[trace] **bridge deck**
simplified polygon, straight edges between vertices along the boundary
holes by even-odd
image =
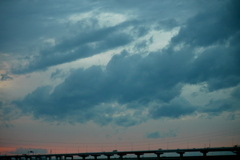
[[[31,154],[17,155],[10,155],[0,156],[0,160],[22,160],[23,157],[24,159],[25,160],[44,160],[42,159],[50,160],[57,159],[55,160],[60,160],[64,159],[65,160],[70,159],[75,160],[76,158],[74,157],[82,157],[78,159],[85,160],[88,156],[88,159],[90,159],[89,157],[94,157],[95,160],[99,159],[100,160],[106,160],[101,158],[98,156],[103,156],[107,157],[107,160],[114,159],[127,160],[126,155],[134,155],[138,158],[131,158],[131,160],[137,159],[138,160],[149,160],[172,159],[176,159],[176,158],[172,157],[164,157],[160,155],[164,154],[173,153],[180,155],[177,158],[177,159],[184,159],[191,159],[194,157],[194,159],[208,159],[210,158],[215,160],[216,156],[208,156],[207,154],[211,152],[231,152],[236,154],[234,155],[225,155],[225,157],[222,155],[217,157],[218,160],[221,159],[230,159],[228,158],[235,159],[236,158],[240,159],[240,147],[224,147],[220,148],[202,148],[194,149],[196,148],[190,149],[181,149],[161,150],[163,149],[156,150],[134,151],[119,151],[115,150],[111,152],[98,152],[78,153],[56,154],[39,154],[35,155]],[[188,156],[184,156],[185,153],[189,153],[191,152],[198,152],[202,154],[202,156]],[[141,156],[145,154],[154,154],[157,156],[155,157],[150,157],[148,158]],[[116,156],[111,158],[110,159],[111,156]],[[116,158],[117,155],[120,158]]]

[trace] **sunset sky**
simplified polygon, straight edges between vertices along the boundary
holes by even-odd
[[[28,0],[0,0],[0,154],[18,154],[27,153],[30,149],[36,153],[65,153],[122,150],[136,150],[217,147],[240,145],[240,0],[234,0],[150,0],[118,0],[107,1],[81,0],[60,1]]]

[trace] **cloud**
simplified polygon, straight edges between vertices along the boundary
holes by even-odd
[[[196,58],[190,68],[188,68],[189,73],[186,77],[186,82],[188,83],[192,83],[194,84],[202,82],[207,82],[209,90],[213,91],[216,90],[230,87],[238,85],[240,81],[240,75],[238,71],[240,68],[240,66],[238,62],[238,55],[237,57],[236,52],[240,48],[236,46],[232,46],[232,48],[227,47],[217,46],[218,47],[214,47],[207,49],[199,55],[197,59]]]
[[[91,3],[84,1],[80,2],[80,6],[81,5],[85,6],[83,8],[79,8],[79,3],[76,1],[70,4],[66,4],[65,2],[59,2],[56,6],[54,2],[48,2],[36,1],[27,3],[25,2],[16,2],[14,3],[6,1],[1,1],[0,9],[2,13],[0,17],[2,25],[0,27],[0,36],[1,34],[0,44],[1,52],[6,52],[16,54],[29,55],[33,55],[32,51],[35,51],[37,45],[41,45],[41,38],[46,38],[59,37],[60,33],[68,33],[66,25],[62,25],[61,21],[74,13],[79,12],[85,12],[86,10],[90,10],[94,7]],[[44,10],[46,12],[41,12]]]
[[[159,131],[149,133],[147,134],[146,135],[147,138],[152,139],[164,138],[171,137],[176,137],[177,135],[175,131],[171,130],[164,132],[157,132]]]
[[[181,25],[179,33],[172,38],[168,46],[161,50],[143,55],[124,50],[119,54],[113,56],[104,69],[100,66],[93,66],[86,69],[78,69],[71,71],[68,77],[60,84],[53,88],[46,86],[39,87],[34,91],[25,96],[24,99],[12,102],[25,113],[31,113],[35,118],[39,118],[51,121],[66,121],[70,123],[93,121],[100,125],[114,124],[126,127],[139,124],[150,118],[156,119],[167,118],[179,118],[197,113],[206,113],[210,115],[219,114],[223,113],[224,111],[233,112],[240,109],[235,107],[233,97],[238,95],[237,91],[233,92],[232,97],[223,101],[211,100],[207,106],[197,106],[193,105],[180,96],[184,85],[193,85],[206,84],[208,92],[212,92],[232,88],[236,88],[240,82],[240,63],[239,51],[240,29],[237,17],[239,13],[235,6],[240,4],[236,1],[225,1],[229,3],[219,3],[216,8],[207,8],[203,13],[199,13],[185,21],[184,25],[170,20],[166,24],[167,28],[172,28],[169,26]],[[48,67],[86,57],[121,46],[129,44],[138,38],[146,34],[152,27],[142,25],[145,21],[127,21],[111,27],[93,29],[88,32],[84,31],[60,42],[53,46],[43,50],[25,66],[16,72],[21,73],[25,73],[45,69]],[[139,49],[148,47],[146,41],[141,42],[134,46]],[[124,32],[124,29],[134,27],[130,32]],[[95,47],[91,46],[95,42]]]
[[[238,99],[240,98],[240,86],[237,86],[232,92],[231,94],[233,98]]]
[[[13,78],[7,74],[0,74],[1,78],[0,81],[3,81],[12,80]]]
[[[149,9],[145,11],[146,2],[138,0],[138,4],[125,2],[124,3],[114,2],[108,3],[102,2],[98,4],[94,2],[85,1],[79,2],[75,1],[67,5],[63,2],[59,3],[57,7],[51,8],[52,2],[46,3],[37,1],[29,3],[19,2],[16,4],[2,2],[2,8],[3,13],[1,18],[3,24],[0,29],[5,32],[0,32],[2,39],[1,47],[2,51],[11,53],[15,56],[20,53],[23,55],[18,63],[14,63],[11,71],[16,74],[24,74],[36,71],[44,71],[49,67],[69,62],[88,57],[123,46],[126,46],[135,40],[145,35],[151,30],[163,30],[168,31],[179,25],[176,15],[184,15],[182,11],[178,10],[178,13],[170,11],[178,7],[178,4],[171,2],[153,2],[149,5]],[[120,15],[125,21],[114,19],[110,16],[103,18],[109,19],[109,23],[102,25],[105,21],[100,18],[103,12],[112,15]],[[184,2],[180,5],[186,9],[189,5],[195,8],[193,3],[187,3]],[[54,39],[54,45],[45,44],[47,39]],[[165,11],[161,13],[155,13],[162,9]],[[170,10],[166,10],[166,6],[170,7]],[[193,10],[184,12],[195,12],[194,8]],[[78,8],[79,5],[84,6],[83,8]],[[112,22],[115,25],[107,25]],[[47,12],[42,13],[43,9]]]
[[[144,106],[149,108],[149,117],[156,119],[163,118],[181,118],[182,116],[191,115],[196,112],[202,112],[202,110],[184,101],[174,99],[180,95],[183,84],[190,84],[207,83],[210,91],[212,91],[235,86],[239,84],[239,74],[237,70],[239,66],[235,60],[234,54],[230,55],[227,48],[220,49],[216,47],[215,48],[207,49],[196,58],[191,53],[192,49],[185,48],[169,55],[167,51],[163,52],[151,53],[145,57],[138,55],[130,55],[125,51],[118,55],[112,57],[105,70],[98,66],[91,67],[85,70],[81,69],[73,71],[65,81],[56,87],[51,94],[49,87],[42,87],[37,89],[32,93],[28,95],[21,101],[16,101],[15,104],[24,111],[32,113],[37,118],[44,118],[54,120],[69,120],[70,115],[77,114],[81,117],[70,121],[75,121],[83,123],[91,120],[95,121],[96,116],[103,120],[96,122],[102,125],[106,125],[112,122],[122,126],[129,126],[141,123],[142,121],[131,118],[131,115],[123,115],[119,117],[114,117],[114,114],[106,116],[107,111],[99,112],[97,114],[93,113],[96,107],[103,103],[107,104],[109,103],[116,102],[121,105],[125,105],[132,109],[132,103],[137,102],[138,106],[134,108],[134,112],[140,110]],[[205,109],[204,112],[208,113],[217,112],[217,110],[209,110]],[[149,104],[155,101],[160,103],[154,107]],[[223,107],[221,111],[228,111],[227,107]]]
[[[1,101],[0,102],[0,128],[2,127],[9,128],[14,126],[11,123],[12,120],[18,119],[21,115],[21,111],[17,108],[13,106],[8,104]]]
[[[214,8],[210,9],[204,11],[204,13],[200,13],[194,16],[187,21],[185,26],[181,28],[178,34],[171,39],[170,47],[168,48],[168,52],[172,53],[176,53],[176,49],[179,52],[189,49],[190,54],[195,54],[195,57],[186,69],[187,74],[186,75],[185,83],[191,83],[195,84],[197,83],[206,82],[208,86],[211,91],[230,87],[238,85],[240,81],[240,76],[239,72],[240,66],[238,53],[240,49],[236,42],[240,42],[240,27],[237,19],[240,13],[236,8],[240,3],[234,0],[228,3],[219,5]]]
[[[156,139],[160,137],[159,132],[155,131],[157,132],[148,133],[147,136],[147,138],[154,139]]]
[[[171,60],[167,54],[162,55],[156,54],[152,54],[144,58],[139,55],[134,55],[132,56],[125,52],[124,52],[119,55],[114,56],[107,66],[105,70],[98,66],[91,67],[85,70],[81,69],[78,69],[72,72],[69,77],[66,78],[64,82],[57,86],[52,93],[50,93],[51,89],[49,86],[40,87],[28,95],[21,101],[15,101],[14,103],[18,106],[25,112],[33,113],[36,118],[43,117],[49,117],[56,118],[57,120],[66,118],[73,113],[78,113],[79,115],[83,115],[80,121],[84,122],[89,120],[94,114],[90,112],[96,107],[103,103],[106,104],[116,102],[120,105],[118,106],[131,104],[130,107],[134,103],[142,105],[148,105],[151,101],[156,100],[167,102],[180,94],[181,87],[178,86],[178,80],[176,79],[172,80],[176,71],[177,73],[177,66],[170,68],[167,75],[164,70],[168,65],[167,65]],[[113,121],[119,124],[125,124],[125,125],[136,124],[135,120],[129,124],[126,121],[130,115],[123,115],[123,117],[116,117]],[[86,116],[82,114],[89,113],[90,115]],[[153,71],[149,73],[149,69]],[[162,62],[159,65],[158,61]]]
[[[187,43],[185,44],[192,46],[190,47],[203,46],[205,47],[217,44],[224,44],[230,37],[234,35],[239,31],[240,25],[239,21],[237,20],[240,15],[238,8],[240,4],[237,0],[233,0],[228,3],[224,5],[219,6],[215,6],[215,7],[208,10],[204,10],[204,12],[196,15],[188,20],[186,24],[186,27],[182,27],[178,35],[176,36],[172,39],[172,43]]]
[[[54,71],[51,75],[51,79],[63,78],[64,76],[64,74],[62,70],[58,69],[56,69],[55,72]]]
[[[237,111],[236,113],[235,111],[239,110],[240,100],[239,101],[240,95],[238,94],[239,92],[239,85],[235,87],[234,88],[231,92],[230,91],[229,97],[224,97],[220,99],[218,99],[212,98],[209,102],[208,104],[207,104],[199,110],[199,112],[206,113],[211,116],[218,116],[225,112],[228,112],[231,120],[233,120],[236,115],[238,115]]]
[[[218,115],[225,111],[228,111],[233,109],[233,105],[230,103],[228,102],[230,101],[222,100],[212,100],[208,103],[210,104],[207,104],[203,110],[203,112],[207,113],[211,115]]]
[[[177,98],[173,100],[169,103],[157,106],[153,106],[150,110],[150,115],[153,119],[166,118],[180,118],[182,116],[190,115],[194,113],[197,109],[197,107],[193,106],[189,103],[186,100]]]
[[[57,43],[55,46],[47,48],[43,50],[38,54],[32,57],[32,58],[28,63],[23,65],[19,64],[13,68],[12,67],[12,72],[16,74],[22,74],[46,69],[49,67],[69,62],[75,61],[75,60],[93,56],[93,55],[108,51],[113,49],[119,47],[126,45],[133,41],[135,39],[145,35],[149,30],[147,27],[141,26],[141,22],[133,20],[134,21],[126,21],[114,26],[103,28],[88,28],[82,31],[76,35],[70,38],[62,40],[62,41]],[[134,27],[129,32],[124,31],[130,27]]]

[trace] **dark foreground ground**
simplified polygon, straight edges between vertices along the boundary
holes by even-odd
[[[208,156],[205,158],[202,156],[187,156],[182,158],[182,160],[240,160],[240,158],[236,156],[228,155],[229,156],[224,156],[220,155],[222,156]],[[159,160],[180,160],[180,157],[161,157],[161,159]],[[143,160],[154,160],[154,159],[148,158],[140,158]],[[157,159],[155,157],[155,159],[155,160]]]
[[[234,155],[229,155],[225,156],[221,155],[222,156],[208,156],[205,158],[202,156],[186,156],[181,159],[183,160],[240,160],[240,158]],[[161,157],[161,159],[159,160],[180,160],[180,157]],[[145,157],[147,158],[141,158],[141,160],[157,160],[157,158],[149,158]],[[129,158],[128,160],[130,160]],[[137,160],[136,158],[135,160]]]
[[[235,155],[223,155],[219,156],[208,156],[205,158],[202,156],[186,156],[181,159],[182,160],[240,160],[240,158]],[[180,157],[161,157],[160,160],[180,160]],[[143,158],[142,156],[141,160],[157,160],[157,158],[155,157],[145,157]],[[136,158],[123,158],[123,160],[139,160]],[[118,158],[111,158],[111,160],[121,160]],[[99,160],[109,160],[104,158],[103,158],[99,158]],[[83,159],[78,159],[81,160]]]
[[[182,158],[178,157],[174,157],[168,156],[169,157],[161,156],[159,160],[235,160],[240,160],[240,156],[234,155],[222,155],[214,156],[212,155],[210,156],[205,157],[201,156],[185,156]],[[158,159],[156,158],[158,157],[141,157],[140,160],[158,160]],[[137,158],[123,157],[123,160],[138,160]],[[110,160],[120,160],[120,158],[112,158],[114,157],[110,158]],[[106,158],[98,158],[98,160],[109,160]],[[95,160],[92,158],[87,158],[84,160]],[[75,159],[73,160],[83,160],[82,158],[78,159],[73,158]],[[4,158],[2,159],[0,160],[9,160]],[[40,159],[43,160],[47,160],[44,158]],[[53,158],[52,160],[57,160]],[[71,159],[66,159],[69,160]],[[34,158],[33,160],[35,160]]]

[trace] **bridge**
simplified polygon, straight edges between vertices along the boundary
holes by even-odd
[[[155,159],[160,160],[165,158],[161,157],[161,155],[165,153],[176,153],[179,155],[179,159],[182,160],[184,157],[185,159],[184,154],[187,153],[194,152],[198,152],[202,154],[202,159],[205,159],[211,156],[207,156],[208,153],[213,152],[231,152],[235,154],[235,155],[231,156],[236,159],[240,159],[240,147],[222,147],[220,148],[200,148],[194,149],[196,148],[190,149],[171,149],[163,150],[161,149],[157,150],[153,150],[133,151],[120,151],[114,150],[111,152],[95,152],[79,153],[75,153],[55,154],[38,154],[32,155],[28,154],[18,155],[8,155],[0,156],[0,160],[44,160],[42,159],[48,160],[52,160],[53,156],[56,160],[69,160],[67,159],[73,160],[75,156],[76,157],[81,157],[82,160],[84,160],[88,157],[90,156],[94,157],[94,160],[98,160],[99,155],[100,156],[106,156],[107,160],[111,160],[111,156],[118,155],[120,160],[122,160],[125,158],[122,156],[131,155],[136,155],[137,160],[141,160],[141,155],[148,154],[154,154],[156,155]]]

